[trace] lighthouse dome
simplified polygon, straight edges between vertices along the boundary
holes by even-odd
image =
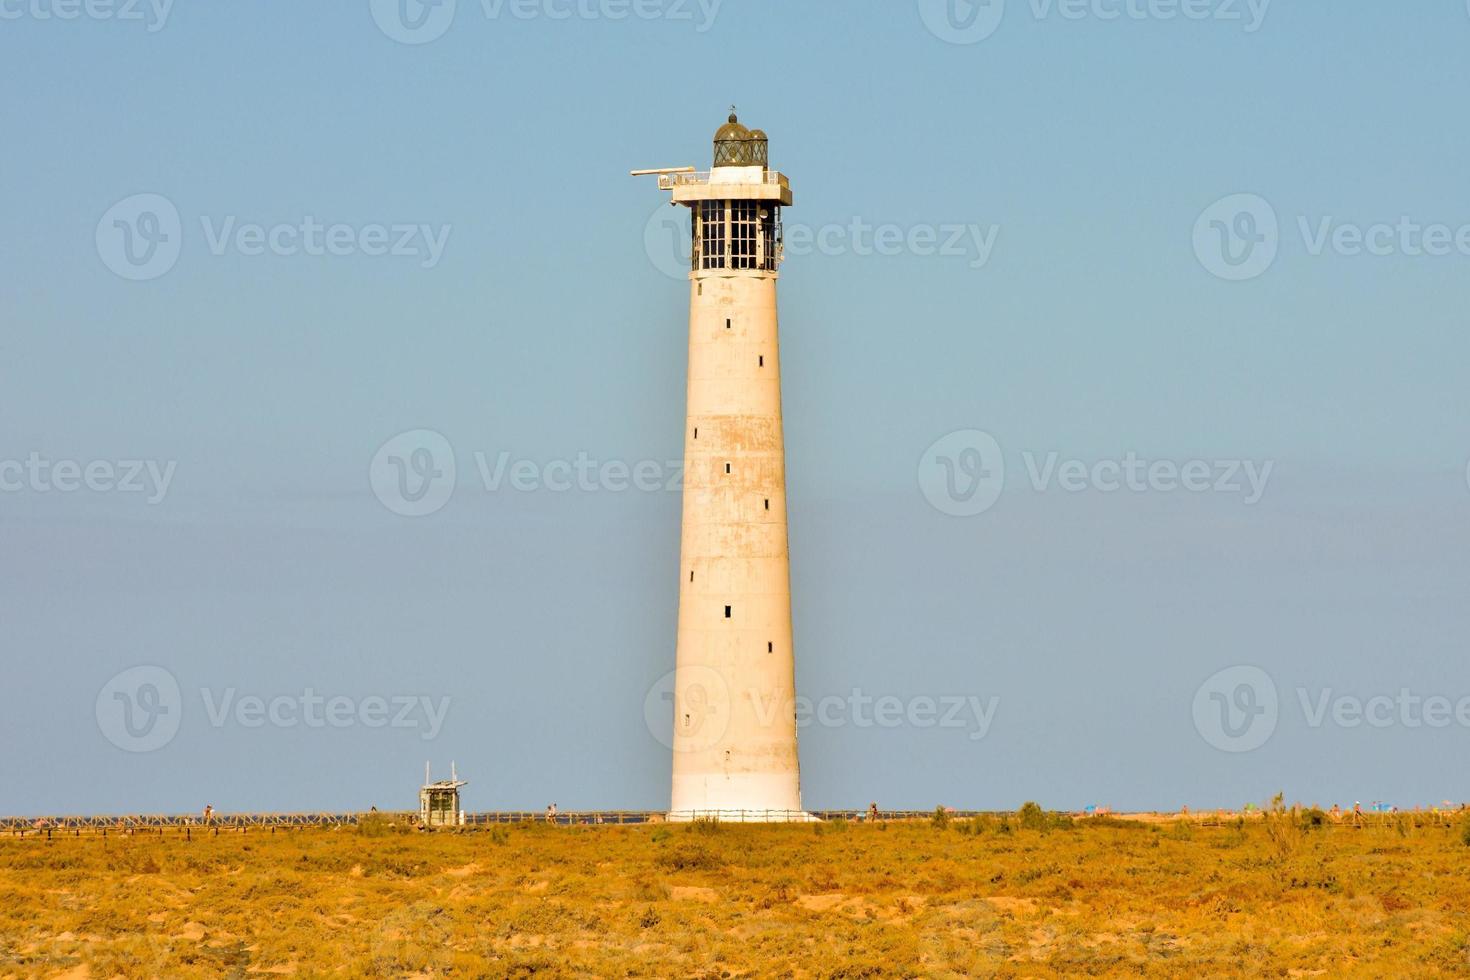
[[[768,139],[763,130],[751,130],[740,123],[736,114],[732,111],[727,122],[718,129],[714,138],[714,167],[738,167],[755,166],[766,167],[768,163]]]
[[[728,118],[728,121],[717,130],[714,139],[716,143],[731,141],[743,141],[751,138],[751,132],[739,122],[736,114],[732,112]]]

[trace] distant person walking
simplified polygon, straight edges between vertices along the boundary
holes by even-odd
[[[214,808],[210,805],[206,805],[202,812],[202,822],[207,825],[212,823],[214,818]]]
[[[871,802],[867,812],[867,822],[876,822],[879,818],[879,812],[877,802]]]
[[[554,802],[547,806],[545,819],[548,824],[555,824],[557,821],[558,811],[557,806]]]

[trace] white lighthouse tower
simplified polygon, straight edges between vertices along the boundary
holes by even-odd
[[[706,174],[687,169],[634,172],[658,175],[660,189],[672,191],[672,203],[691,208],[692,238],[685,458],[673,739],[672,821],[711,817],[727,821],[772,822],[812,820],[800,803],[776,287],[782,255],[781,208],[794,200],[786,177],[769,169],[767,135],[741,125],[733,112],[714,137],[714,167]]]

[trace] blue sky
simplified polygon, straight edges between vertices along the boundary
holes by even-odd
[[[1470,497],[1465,325],[1470,134],[1456,122],[1470,69],[1470,13],[1456,0],[1401,6],[1275,0],[1256,24],[1247,3],[1113,4],[866,2],[459,2],[439,36],[394,40],[392,4],[97,6],[65,20],[66,0],[0,1],[3,236],[0,245],[0,653],[4,658],[0,811],[18,813],[411,807],[424,760],[459,763],[470,808],[666,806],[669,758],[645,719],[645,701],[673,663],[679,497],[675,490],[491,486],[497,461],[647,464],[665,477],[682,444],[686,286],[663,272],[661,195],[631,167],[709,164],[709,138],[732,104],[771,136],[772,162],[794,182],[793,245],[780,285],[798,686],[804,697],[845,699],[800,733],[808,805],[1150,807],[1239,805],[1283,790],[1308,802],[1430,803],[1468,795],[1455,771],[1470,723],[1418,724],[1399,696],[1470,698],[1466,643]],[[453,495],[425,517],[402,516],[381,501],[379,449],[402,432],[435,432],[455,460]],[[154,665],[177,684],[177,732],[147,752],[116,726],[113,678]],[[117,275],[122,229],[136,194],[159,195],[177,215],[175,260],[151,279]],[[1106,487],[1127,459],[1208,466],[1208,489]],[[960,517],[970,502],[968,449],[1005,468],[989,508]],[[924,699],[995,706],[987,725],[925,725]],[[1387,724],[1350,724],[1318,706],[1398,697]],[[1247,279],[1217,276],[1270,218],[1277,229]],[[298,706],[314,694],[352,706],[346,724],[308,726]],[[247,697],[296,702],[296,722],[251,723]],[[905,705],[899,725],[869,725],[852,692]],[[1238,665],[1261,668],[1274,690],[1209,685]],[[341,227],[337,254],[306,251],[310,223]],[[412,706],[403,725],[375,725],[369,698]],[[1274,727],[1248,751],[1228,733],[1259,715]],[[1246,463],[1270,473],[1256,501],[1241,487]],[[90,487],[39,474],[95,464]],[[935,25],[967,23],[996,29],[972,43]],[[1445,254],[1423,254],[1424,227],[1444,228]],[[1244,713],[1214,728],[1217,706]]]

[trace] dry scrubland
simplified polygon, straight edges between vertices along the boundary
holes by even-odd
[[[1247,823],[1146,825],[1105,819],[1073,822],[1028,809],[1010,818],[808,827],[671,826],[558,828],[530,825],[462,833],[399,833],[375,823],[356,829],[176,835],[0,839],[0,976],[215,977],[275,974],[370,976],[942,977],[949,976],[1465,976],[1470,973],[1470,830],[1458,818],[1386,817],[1358,830],[1286,811]]]

